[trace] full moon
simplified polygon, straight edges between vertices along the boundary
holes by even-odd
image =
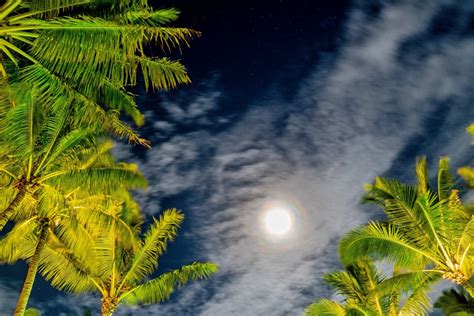
[[[264,215],[263,221],[265,229],[267,233],[272,235],[281,236],[285,235],[289,233],[292,227],[292,221],[293,223],[292,217],[289,210],[282,208],[269,208]]]

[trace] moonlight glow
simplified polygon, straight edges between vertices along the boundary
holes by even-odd
[[[291,214],[289,210],[282,208],[269,208],[265,213],[263,219],[264,226],[267,233],[272,235],[283,236],[288,234],[291,230],[293,222]]]

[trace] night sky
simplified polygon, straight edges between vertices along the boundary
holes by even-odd
[[[220,263],[220,272],[210,280],[195,282],[181,289],[165,304],[132,309],[119,308],[116,315],[301,315],[305,307],[318,297],[331,297],[331,291],[320,279],[324,273],[341,268],[337,254],[337,240],[348,230],[380,216],[380,210],[358,204],[364,185],[380,175],[413,181],[415,157],[428,155],[430,169],[435,170],[439,156],[450,155],[452,167],[470,164],[474,152],[465,128],[474,118],[474,1],[320,1],[316,0],[222,1],[156,0],[156,7],[175,7],[181,10],[181,19],[174,25],[195,28],[203,33],[181,55],[175,54],[187,67],[194,83],[173,92],[146,93],[141,86],[134,89],[147,120],[140,133],[154,144],[150,151],[118,142],[115,151],[118,159],[136,162],[149,179],[150,189],[135,194],[147,216],[157,216],[160,210],[175,207],[184,210],[186,219],[179,236],[162,258],[158,273],[198,260]],[[87,295],[78,297],[61,295],[38,277],[30,303],[48,315],[81,315],[88,308],[98,314],[99,298]],[[25,265],[0,266],[0,310],[9,314],[15,304],[25,272]],[[262,226],[262,212],[270,203],[290,208],[294,224],[291,233],[281,238],[271,238]]]

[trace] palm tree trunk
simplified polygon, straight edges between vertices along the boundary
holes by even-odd
[[[27,274],[14,312],[14,316],[23,316],[28,302],[29,298],[35,279],[36,274],[39,266],[39,262],[40,256],[44,248],[47,239],[48,233],[48,222],[44,222],[40,224],[40,234],[36,248],[33,256],[28,268]]]
[[[26,189],[21,188],[14,198],[7,207],[1,214],[0,212],[0,232],[4,227],[8,221],[17,205],[22,201],[26,193]]]

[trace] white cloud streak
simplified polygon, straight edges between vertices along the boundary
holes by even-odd
[[[119,315],[291,315],[300,315],[305,306],[318,296],[330,296],[328,289],[320,280],[322,274],[339,267],[337,259],[337,240],[344,232],[374,216],[373,210],[357,206],[363,184],[384,173],[403,168],[401,175],[410,175],[412,171],[406,168],[406,160],[420,154],[430,154],[434,163],[438,155],[451,154],[454,164],[464,161],[469,150],[469,140],[463,129],[474,113],[472,109],[474,73],[474,40],[467,36],[434,36],[429,32],[434,20],[451,1],[424,2],[403,1],[384,5],[377,17],[367,16],[362,1],[355,4],[346,24],[346,40],[339,51],[336,59],[318,68],[311,77],[301,83],[297,97],[289,104],[277,99],[254,104],[241,120],[219,134],[213,134],[204,127],[200,130],[174,136],[151,150],[139,164],[149,178],[151,185],[149,192],[137,195],[146,212],[154,213],[162,206],[160,200],[189,190],[197,202],[185,211],[192,213],[194,221],[188,234],[196,243],[196,251],[221,265],[221,272],[212,280],[193,284],[183,289],[173,302],[140,310],[120,309]],[[271,242],[262,237],[258,216],[263,202],[276,199],[297,206],[297,233],[285,242]],[[216,107],[221,93],[209,86],[207,94],[202,92],[191,102],[184,106],[177,103],[167,105],[173,120],[192,123],[194,119],[209,121],[207,115]],[[467,5],[457,5],[461,17],[472,13],[472,8]],[[156,131],[175,127],[165,122],[157,122]],[[117,152],[123,158],[134,158],[121,146]],[[445,119],[437,118],[439,110]]]
[[[203,213],[200,225],[196,229],[202,241],[201,248],[207,256],[222,265],[221,277],[225,284],[220,283],[215,293],[194,312],[203,315],[298,315],[314,297],[330,294],[320,280],[321,274],[337,267],[336,241],[344,231],[368,220],[374,214],[357,206],[363,184],[391,169],[412,141],[423,133],[439,107],[450,107],[442,113],[446,118],[433,132],[433,139],[420,145],[407,159],[413,159],[424,148],[436,156],[444,152],[452,154],[455,160],[462,160],[469,148],[469,141],[464,132],[465,116],[461,116],[471,95],[469,84],[473,79],[474,65],[470,57],[474,51],[474,43],[471,38],[430,39],[428,28],[442,8],[439,3],[430,3],[423,7],[412,2],[385,5],[377,18],[368,17],[356,6],[346,26],[348,39],[335,62],[302,83],[298,97],[289,106],[276,100],[270,104],[257,104],[232,128],[214,136],[203,145],[212,146],[215,154],[207,168],[199,171],[209,180],[212,191],[203,207],[193,207],[192,211]],[[294,200],[300,205],[297,236],[285,243],[272,243],[264,239],[257,220],[260,206],[267,199]],[[197,286],[179,297],[177,305],[166,305],[157,310],[186,314],[179,306],[195,305],[204,289]],[[455,144],[448,142],[436,143],[440,140],[459,139]],[[420,47],[407,45],[414,39],[418,40]],[[449,128],[439,133],[437,128]]]

